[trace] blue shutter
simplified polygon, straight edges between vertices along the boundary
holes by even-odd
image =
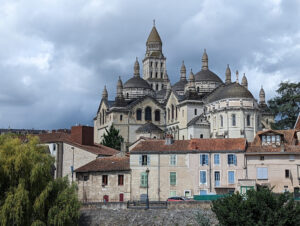
[[[200,171],[200,182],[201,184],[205,184],[206,182],[206,171]]]
[[[151,165],[150,164],[150,155],[147,155],[147,166]]]
[[[208,165],[208,156],[209,155],[205,154],[205,164]]]
[[[230,164],[230,155],[227,155],[228,165]]]
[[[142,155],[139,155],[139,165],[142,165]]]
[[[236,155],[233,155],[234,165],[237,165],[237,159]]]
[[[214,163],[215,165],[219,165],[220,163],[220,158],[219,154],[214,154]]]
[[[203,165],[202,158],[202,156],[204,155],[200,154],[200,165]]]
[[[231,184],[235,183],[234,182],[234,171],[229,171],[228,174],[228,182]]]

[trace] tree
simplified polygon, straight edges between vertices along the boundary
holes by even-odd
[[[297,83],[281,82],[278,89],[275,91],[280,95],[273,98],[268,101],[269,107],[271,111],[275,116],[276,121],[272,126],[273,129],[289,129],[293,128],[297,118],[300,111],[300,82]]]
[[[117,150],[120,150],[121,148],[121,144],[124,140],[122,136],[120,135],[119,134],[119,130],[117,130],[112,124],[110,128],[108,129],[110,130],[104,129],[106,130],[106,134],[103,135],[103,139],[101,143],[102,144],[109,147],[113,148]]]
[[[259,187],[257,191],[252,189],[247,191],[246,195],[242,195],[238,193],[213,201],[212,206],[212,210],[216,215],[220,224],[223,225],[244,225],[242,226],[262,225],[266,226],[270,225],[299,225],[300,219],[300,204],[295,202],[291,194],[285,194],[275,195],[270,188]]]
[[[54,179],[52,175],[54,160],[50,155],[48,150],[44,145],[40,145],[37,137],[30,136],[25,139],[20,139],[14,135],[0,135],[0,225],[33,225],[37,226],[44,225],[76,225],[79,218],[79,212],[80,204],[77,197],[76,188],[75,184],[70,185],[67,178],[62,178]]]

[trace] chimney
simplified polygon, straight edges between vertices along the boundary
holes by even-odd
[[[81,126],[72,126],[71,131],[71,138],[73,141],[82,145],[94,145],[94,128],[89,126],[83,126],[79,125]]]
[[[126,156],[127,149],[126,144],[127,143],[123,142],[121,144],[120,150],[121,149],[119,153],[118,152],[117,156],[122,157]]]
[[[174,143],[173,136],[170,134],[166,134],[165,141],[165,145],[170,145]]]

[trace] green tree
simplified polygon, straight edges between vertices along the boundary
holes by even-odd
[[[67,178],[59,178],[54,180],[52,174],[53,170],[54,158],[50,156],[49,152],[45,146],[40,145],[37,137],[30,136],[25,139],[20,139],[14,135],[0,135],[0,225],[53,225],[76,225],[78,221],[80,204],[77,197],[76,188],[76,184],[70,185]]]
[[[112,124],[110,128],[108,129],[110,130],[105,129],[106,131],[107,132],[103,135],[103,139],[101,143],[102,144],[109,147],[113,148],[117,150],[120,150],[121,148],[121,144],[124,140],[123,137],[119,134],[119,130],[117,130]]]
[[[295,202],[291,194],[285,194],[275,195],[270,189],[261,187],[257,191],[253,190],[247,191],[246,195],[241,195],[238,193],[213,201],[212,210],[216,215],[218,220],[221,225],[241,225],[245,226],[260,225],[268,226],[279,225],[291,226],[300,224],[300,203]]]
[[[269,107],[271,111],[275,116],[275,122],[272,126],[273,129],[289,129],[293,128],[300,110],[300,82],[296,83],[285,82],[281,82],[278,89],[276,91],[279,95],[268,101]]]

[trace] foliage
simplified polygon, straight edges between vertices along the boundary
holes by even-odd
[[[209,226],[211,225],[210,218],[209,218],[206,216],[205,215],[202,211],[198,211],[196,214],[196,222],[197,222],[199,226]]]
[[[300,82],[297,83],[281,82],[278,89],[276,91],[279,95],[268,101],[269,107],[271,111],[276,117],[275,116],[276,121],[272,126],[273,129],[289,129],[293,128],[300,110]]]
[[[22,140],[14,135],[0,135],[0,225],[33,225],[37,226],[44,225],[76,225],[79,217],[79,212],[80,204],[77,198],[76,187],[74,183],[71,187],[66,177],[54,180],[52,175],[54,160],[50,155],[45,146],[40,145],[37,137],[28,137]]]
[[[106,134],[103,135],[103,139],[101,143],[102,144],[109,147],[113,148],[117,150],[119,150],[121,149],[121,145],[124,140],[123,137],[119,134],[119,130],[117,130],[112,124],[110,128],[108,129],[110,130],[104,129],[106,130]]]
[[[266,226],[270,225],[299,225],[300,219],[300,204],[294,201],[292,195],[287,193],[285,194],[275,195],[270,189],[261,187],[256,191],[252,189],[247,191],[246,195],[241,195],[238,193],[213,201],[212,210],[216,215],[220,224],[223,225],[244,225],[242,226],[262,225]]]

